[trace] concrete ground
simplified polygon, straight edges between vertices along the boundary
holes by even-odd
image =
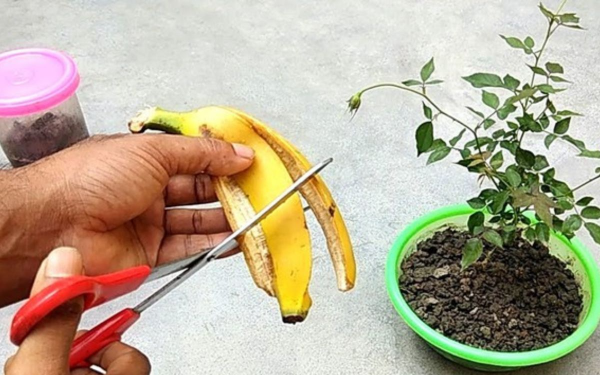
[[[379,92],[365,97],[363,107],[351,123],[345,111],[346,99],[358,89],[379,81],[397,81],[418,77],[419,68],[434,55],[437,77],[447,82],[430,92],[440,105],[470,122],[475,120],[463,107],[480,103],[480,93],[459,78],[478,71],[510,73],[520,78],[529,77],[523,54],[509,48],[499,35],[533,36],[539,43],[546,26],[534,0],[453,1],[387,0],[356,2],[334,0],[318,2],[278,1],[84,1],[4,1],[0,12],[0,49],[42,46],[68,51],[76,60],[83,76],[79,95],[92,133],[124,132],[127,119],[147,104],[182,110],[213,103],[234,106],[260,118],[294,142],[314,163],[330,156],[336,160],[323,174],[338,202],[353,238],[358,265],[357,287],[347,295],[338,292],[321,234],[311,217],[314,240],[314,269],[311,290],[314,304],[307,321],[294,327],[281,324],[275,300],[268,299],[252,283],[241,257],[226,260],[207,268],[145,314],[124,339],[149,355],[155,374],[475,374],[441,358],[416,337],[397,315],[388,299],[384,283],[384,266],[388,251],[397,234],[416,217],[441,206],[464,201],[477,192],[476,179],[448,161],[425,167],[425,158],[416,158],[413,131],[423,118],[419,99],[395,91]],[[548,58],[561,63],[573,85],[556,100],[558,105],[587,115],[572,122],[573,134],[600,148],[596,118],[600,118],[600,70],[596,64],[600,51],[600,2],[588,0],[569,3],[566,8],[579,14],[587,31],[560,30],[548,47]],[[598,374],[600,366],[600,333],[595,334],[569,357],[518,374]],[[589,177],[596,164],[573,158],[574,150],[557,142],[548,157],[565,179],[575,184]],[[87,327],[123,307],[134,304],[158,286],[149,284],[137,293],[86,314],[83,325]],[[4,359],[15,350],[6,337],[16,305],[0,310],[0,358]],[[458,131],[455,125],[443,122],[438,132],[449,135]],[[599,261],[600,251],[584,233],[583,238]],[[548,7],[556,9],[559,0],[547,0]],[[587,192],[598,191],[598,184]]]

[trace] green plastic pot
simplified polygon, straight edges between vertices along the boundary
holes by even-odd
[[[568,240],[558,233],[552,233],[548,246],[552,254],[565,262],[574,273],[581,290],[584,305],[578,328],[569,336],[563,340],[545,348],[523,352],[500,352],[481,349],[463,344],[449,338],[431,328],[414,313],[401,294],[398,284],[402,261],[416,250],[416,245],[440,230],[450,227],[467,230],[467,220],[469,215],[475,211],[467,205],[456,205],[443,208],[430,213],[413,222],[397,238],[388,256],[386,267],[386,284],[389,296],[396,310],[409,327],[439,353],[446,358],[463,366],[481,371],[497,372],[512,371],[517,369],[541,364],[556,360],[572,352],[586,341],[596,329],[600,320],[600,272],[589,250],[577,239]]]

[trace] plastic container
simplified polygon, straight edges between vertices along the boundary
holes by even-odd
[[[403,297],[398,285],[401,262],[415,250],[418,243],[430,237],[436,232],[451,227],[467,230],[467,221],[470,214],[475,211],[467,205],[458,205],[443,208],[421,217],[406,228],[396,240],[388,256],[386,267],[386,284],[389,297],[396,310],[409,327],[439,353],[446,358],[463,366],[481,371],[496,372],[511,371],[556,360],[572,352],[586,341],[594,332],[600,321],[600,271],[591,254],[579,240],[573,238],[570,242],[563,236],[552,231],[548,247],[551,253],[566,263],[568,268],[573,271],[582,293],[584,306],[579,321],[579,326],[572,334],[563,340],[545,348],[524,352],[499,352],[481,349],[463,344],[449,338],[431,328],[414,313]],[[536,218],[531,214],[530,218],[534,223]]]
[[[7,158],[14,167],[24,166],[73,145],[89,136],[84,116],[76,94],[80,79],[75,62],[68,56],[61,52],[45,49],[23,49],[6,52],[0,55],[0,144]]]

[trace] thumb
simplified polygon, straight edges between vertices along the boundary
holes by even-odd
[[[28,369],[48,374],[61,373],[68,369],[69,352],[78,327],[83,308],[83,297],[78,297],[58,307],[38,323],[22,343],[13,361],[13,365],[17,365],[21,362],[27,362]],[[40,266],[32,288],[31,295],[35,295],[39,291],[61,278],[83,274],[83,268],[82,257],[76,249],[68,247],[63,247],[53,250]]]

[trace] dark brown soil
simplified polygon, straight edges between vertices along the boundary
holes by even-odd
[[[88,137],[87,127],[76,117],[69,116],[62,114],[55,114],[48,112],[43,115],[31,124],[24,124],[19,121],[14,121],[10,130],[2,147],[7,157],[15,167],[23,166],[34,162],[72,145]]]
[[[492,252],[486,264],[485,259],[491,249],[489,244],[484,244],[484,252],[480,260],[461,273],[460,266],[462,248],[471,234],[447,229],[418,245],[417,251],[407,258],[401,267],[403,273],[399,281],[401,292],[415,313],[431,327],[451,338],[465,344],[494,351],[528,351],[548,346],[569,336],[577,328],[579,315],[582,310],[582,298],[572,272],[565,268],[565,264],[550,254],[546,247],[537,243],[532,246],[520,238],[510,247]]]

